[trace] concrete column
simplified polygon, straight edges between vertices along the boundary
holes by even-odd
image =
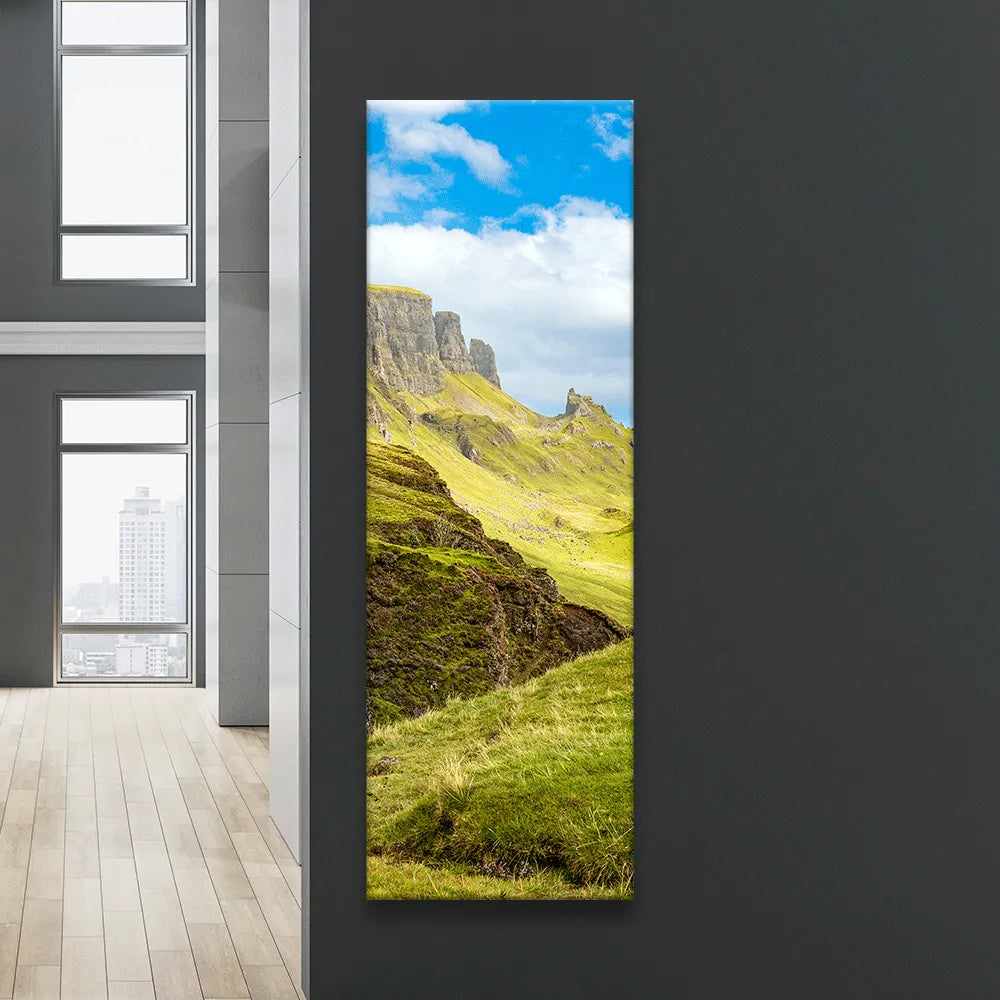
[[[206,684],[209,707],[221,725],[266,725],[268,721],[268,32],[268,0],[206,0],[207,167],[206,234],[208,244],[206,286]]]
[[[272,817],[296,858],[301,860],[300,793],[302,781],[300,753],[302,695],[308,647],[306,564],[308,549],[307,499],[308,437],[304,430],[307,413],[306,330],[307,253],[305,215],[307,182],[300,117],[303,110],[301,95],[304,86],[300,38],[306,22],[303,0],[270,0],[270,274],[269,405],[270,451],[270,805]]]

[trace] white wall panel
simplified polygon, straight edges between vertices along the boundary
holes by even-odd
[[[300,859],[299,772],[299,678],[300,674],[299,653],[301,638],[300,630],[271,610],[269,630],[270,658],[269,722],[270,728],[270,809],[272,817],[296,858]]]
[[[299,395],[295,394],[271,405],[269,426],[270,436],[270,525],[269,536],[270,608],[294,625],[299,626],[300,546],[300,470]]]
[[[270,200],[270,346],[269,353],[270,375],[269,398],[272,403],[302,390],[302,350],[299,204],[300,200],[299,168],[296,162],[279,183]]]
[[[269,369],[271,482],[270,499],[271,718],[270,754],[272,796],[271,815],[297,858],[301,856],[301,762],[303,659],[304,590],[303,577],[308,547],[308,530],[302,519],[302,499],[306,492],[304,373],[303,268],[301,217],[302,189],[300,173],[301,0],[270,0],[269,79],[270,160],[269,177],[270,312]]]
[[[300,155],[299,100],[299,63],[300,45],[299,22],[299,0],[270,0],[270,72],[269,76],[270,104],[274,111],[269,117],[270,132],[269,141],[272,167],[269,191],[272,195]]]

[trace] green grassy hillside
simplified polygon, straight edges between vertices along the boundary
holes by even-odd
[[[375,898],[631,898],[633,877],[632,738],[632,641],[628,640],[556,667],[535,679],[470,699],[455,700],[418,718],[375,728],[368,741],[368,896]]]
[[[469,357],[450,317],[443,325],[431,317],[429,298],[414,289],[369,285],[367,661],[368,778],[368,896],[381,899],[452,898],[632,898],[632,670],[633,436],[591,398],[569,391],[564,415],[548,417],[533,411],[469,368],[492,375],[491,348]]]
[[[588,414],[553,419],[534,412],[477,374],[445,375],[441,392],[429,397],[396,392],[374,379],[369,379],[369,412],[378,414],[368,430],[370,441],[381,442],[387,437],[426,458],[446,481],[456,502],[481,521],[488,535],[510,542],[532,565],[546,567],[567,599],[602,610],[628,625],[632,617],[632,430],[618,424],[598,406]]]
[[[455,696],[469,696],[532,677],[582,652],[601,648],[627,634],[606,614],[562,601],[550,575],[529,565],[507,542],[487,537],[479,520],[455,504],[445,483],[425,460],[400,446],[368,442],[367,688],[369,725],[419,714]]]

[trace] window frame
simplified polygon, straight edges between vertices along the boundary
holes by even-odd
[[[197,535],[196,500],[197,479],[196,420],[196,393],[192,390],[107,390],[57,390],[54,394],[54,535],[53,654],[54,685],[110,685],[135,684],[195,687],[197,675],[196,643],[197,631],[197,581],[195,572]],[[63,539],[63,501],[62,478],[63,456],[69,454],[130,454],[184,454],[186,458],[186,620],[182,622],[64,622],[62,613],[63,597],[62,559]],[[62,402],[66,399],[86,400],[177,399],[187,403],[186,442],[182,444],[106,444],[84,443],[64,444],[62,430]],[[186,639],[186,677],[150,677],[136,676],[62,677],[62,641],[64,633],[130,635],[159,634],[184,634]]]
[[[187,43],[183,45],[64,45],[62,39],[62,0],[53,0],[54,10],[54,118],[55,128],[53,277],[56,285],[91,286],[192,286],[196,284],[195,212],[195,176],[196,122],[195,107],[196,69],[195,64],[196,0],[186,0]],[[68,55],[115,56],[184,56],[186,64],[186,202],[187,222],[182,225],[64,225],[62,221],[63,153],[62,143],[63,81],[63,58]],[[64,235],[183,235],[186,239],[186,276],[182,278],[63,278],[62,273],[62,239]]]

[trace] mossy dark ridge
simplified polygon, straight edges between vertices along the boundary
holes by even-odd
[[[603,648],[631,633],[604,613],[562,600],[553,579],[542,568],[530,567],[508,543],[487,537],[479,520],[457,506],[443,481],[430,464],[404,447],[368,442],[367,683],[368,726],[422,714],[456,696],[467,697],[531,678],[576,655]]]

